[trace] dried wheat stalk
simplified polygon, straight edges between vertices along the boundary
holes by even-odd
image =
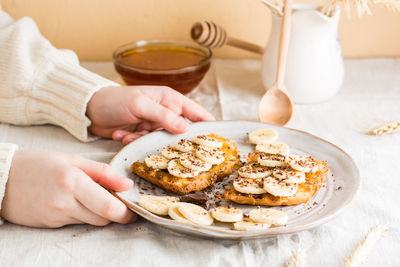
[[[286,262],[286,267],[305,267],[306,257],[307,257],[306,252],[307,251],[300,246],[299,246],[297,250],[295,251],[291,251],[291,255],[287,263]]]
[[[358,266],[363,263],[366,259],[368,255],[376,244],[383,236],[388,230],[388,229],[387,225],[383,225],[378,223],[378,224],[370,228],[369,232],[367,234],[361,242],[359,242],[355,249],[354,249],[352,253],[346,260],[343,266],[344,267],[353,267]]]
[[[372,128],[368,131],[369,134],[374,135],[382,135],[392,133],[400,130],[400,121],[391,121],[380,126]]]
[[[400,0],[374,0],[373,2],[377,4],[381,4],[385,5],[388,9],[390,9],[394,11],[400,11]]]
[[[325,4],[321,7],[321,12],[327,16],[332,16],[336,6],[340,4],[344,5],[344,9],[349,16],[350,10],[352,6],[354,6],[359,16],[365,13],[370,15],[371,13],[369,6],[371,3],[378,4],[383,4],[388,8],[394,11],[400,11],[400,0],[327,0]]]

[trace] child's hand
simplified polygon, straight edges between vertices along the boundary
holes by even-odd
[[[1,211],[1,216],[11,222],[32,227],[46,227],[55,228],[70,224],[80,224],[85,223],[102,226],[111,222],[128,223],[136,220],[136,215],[129,210],[122,202],[108,192],[107,189],[122,191],[129,189],[133,184],[130,179],[122,177],[116,173],[106,164],[96,162],[72,155],[59,153],[39,151],[17,151],[13,158]]]
[[[126,86],[124,87],[110,87],[104,88],[94,94],[87,107],[87,115],[91,119],[92,124],[89,129],[95,135],[108,138],[112,137],[114,140],[121,141],[125,145],[145,134],[159,128],[163,128],[173,133],[181,133],[185,132],[189,129],[189,125],[183,118],[187,118],[192,121],[216,120],[209,112],[199,105],[171,88],[162,86]]]

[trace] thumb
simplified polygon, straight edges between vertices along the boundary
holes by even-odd
[[[129,189],[133,186],[133,182],[131,179],[124,177],[120,175],[116,172],[107,164],[89,160],[84,158],[79,158],[72,163],[78,168],[88,175],[93,181],[99,184],[105,188],[116,191],[125,191]]]

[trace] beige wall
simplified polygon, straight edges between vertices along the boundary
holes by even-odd
[[[43,34],[57,47],[74,49],[83,60],[109,60],[114,49],[120,45],[131,41],[141,39],[170,38],[189,39],[189,29],[193,22],[200,20],[211,20],[225,27],[232,36],[253,42],[264,46],[268,39],[270,16],[269,12],[258,0],[0,0],[4,9],[14,17],[30,16],[34,18]],[[340,38],[342,43],[344,56],[349,57],[400,56],[400,15],[381,7],[372,7],[373,16],[365,16],[359,19],[353,14],[350,20],[343,12],[340,26]],[[239,50],[227,47],[216,50],[216,55],[222,57],[251,57],[255,55]],[[316,0],[297,1],[297,2],[322,3]]]

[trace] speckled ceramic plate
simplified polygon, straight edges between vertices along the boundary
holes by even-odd
[[[242,121],[221,121],[217,122],[207,122],[193,123],[190,130],[186,133],[181,135],[175,135],[162,131],[152,133],[137,140],[122,149],[111,161],[111,166],[122,175],[132,178],[136,184],[130,191],[115,193],[128,207],[149,221],[179,232],[210,238],[235,239],[253,239],[297,232],[315,227],[327,222],[335,216],[353,200],[360,186],[360,178],[359,171],[353,159],[340,148],[320,138],[305,132],[270,125],[256,122]],[[144,194],[159,195],[172,195],[133,174],[130,170],[130,165],[135,161],[143,161],[146,155],[150,154],[159,153],[162,148],[173,143],[177,140],[183,138],[190,139],[197,135],[215,133],[235,141],[239,149],[241,158],[245,160],[245,155],[254,150],[254,145],[249,143],[247,133],[260,128],[275,128],[279,134],[279,140],[288,144],[291,149],[291,153],[296,153],[304,155],[313,155],[319,160],[326,160],[330,169],[323,186],[308,203],[294,206],[283,207],[273,207],[288,212],[289,220],[286,226],[247,232],[232,230],[231,224],[220,224],[209,226],[203,226],[175,221],[167,217],[158,216],[149,212],[138,205],[139,198]],[[236,173],[215,184],[211,189],[209,195],[220,194],[225,188],[229,187]],[[234,204],[243,209],[244,213],[249,212],[255,206]],[[213,198],[211,206],[225,204]]]

